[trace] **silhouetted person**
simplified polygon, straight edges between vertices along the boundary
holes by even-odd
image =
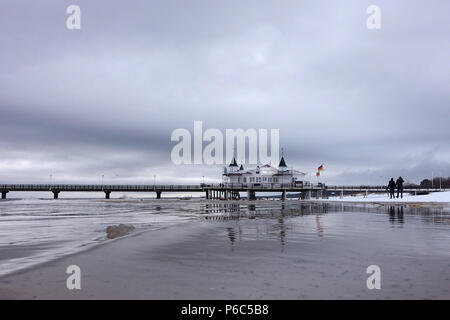
[[[399,198],[399,194],[401,193],[401,198],[403,198],[403,183],[404,181],[401,176],[397,179],[396,183],[397,191],[397,198]]]
[[[388,188],[387,188],[389,191],[390,195],[390,199],[395,198],[395,192],[396,184],[393,178],[392,177],[388,184]]]

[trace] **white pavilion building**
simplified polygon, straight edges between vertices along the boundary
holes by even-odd
[[[296,184],[310,183],[305,180],[306,173],[301,172],[287,167],[283,155],[278,165],[278,169],[268,164],[256,167],[255,169],[247,170],[244,169],[243,164],[239,167],[234,157],[228,167],[224,167],[223,179],[223,183],[228,184],[251,184],[255,185],[262,184]]]

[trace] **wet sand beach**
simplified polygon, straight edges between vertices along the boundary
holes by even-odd
[[[375,207],[321,204],[300,205],[293,201],[283,208],[278,204],[259,210],[259,204],[246,205],[238,204],[211,204],[205,216],[199,219],[159,229],[134,234],[101,245],[88,250],[10,274],[0,278],[0,298],[5,299],[384,299],[450,299],[450,283],[449,218],[447,213],[432,208],[422,212],[418,208],[381,206]],[[67,290],[65,269],[70,265],[78,265],[81,269],[81,290]],[[381,290],[369,290],[366,285],[367,275],[366,268],[370,265],[379,265],[381,269]]]

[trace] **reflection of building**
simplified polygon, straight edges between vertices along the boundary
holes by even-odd
[[[303,183],[305,179],[306,174],[287,167],[284,157],[281,158],[278,169],[273,167],[268,164],[262,166],[258,166],[254,169],[250,170],[245,170],[242,164],[239,168],[234,156],[229,166],[224,168],[223,179],[223,183],[242,184],[272,184],[270,183],[280,184]]]

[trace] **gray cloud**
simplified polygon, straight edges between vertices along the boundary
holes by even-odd
[[[82,30],[70,31],[65,28],[66,8],[72,1],[20,1],[4,0],[0,5],[0,182],[44,182],[52,172],[62,181],[95,182],[103,173],[119,182],[151,182],[155,173],[163,181],[197,182],[203,174],[220,180],[220,166],[174,166],[170,160],[170,134],[174,128],[192,129],[194,120],[203,120],[204,128],[279,128],[288,163],[302,171],[313,172],[321,162],[325,164],[324,180],[330,183],[379,183],[388,176],[401,174],[411,181],[418,181],[434,172],[450,175],[450,155],[448,121],[450,117],[450,43],[448,39],[450,4],[438,1],[412,5],[410,1],[377,1],[382,11],[382,30],[372,32],[365,27],[366,9],[371,1],[317,2],[291,1],[132,1],[77,1],[82,11]]]

